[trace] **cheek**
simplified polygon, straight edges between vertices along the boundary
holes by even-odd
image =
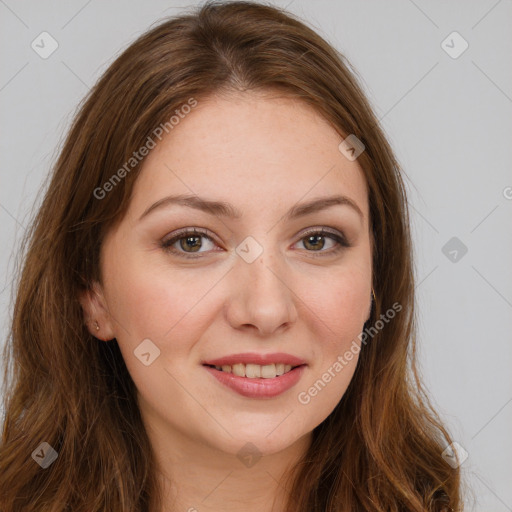
[[[308,305],[314,312],[325,332],[325,339],[333,341],[339,346],[347,336],[358,335],[363,326],[371,303],[370,292],[368,292],[368,276],[358,272],[353,272],[330,276],[322,289],[318,288],[313,296],[310,294]]]
[[[308,326],[314,334],[313,363],[309,369],[309,374],[297,394],[297,400],[301,407],[306,407],[305,412],[311,423],[309,427],[313,428],[329,415],[343,396],[353,376],[358,360],[361,343],[358,337],[363,329],[370,302],[368,295],[368,276],[357,272],[334,276],[329,283],[328,293],[318,293],[310,298],[307,304],[309,311],[307,315],[313,325]]]
[[[187,366],[191,361],[190,354],[210,319],[204,314],[205,298],[215,282],[213,279],[191,278],[191,273],[176,271],[170,272],[168,268],[148,267],[148,265],[135,265],[129,259],[110,269],[108,288],[108,302],[118,344],[129,372],[141,395],[156,410],[162,406],[158,397],[168,396],[171,389],[173,396],[179,393],[180,386],[173,377],[177,373],[187,375]],[[150,364],[145,366],[143,354],[150,353],[146,358]]]
[[[140,393],[155,410],[162,406],[158,397],[173,395],[173,400],[183,397],[181,407],[186,409],[188,396],[183,394],[179,382],[185,382],[197,364],[197,346],[218,312],[212,289],[219,280],[219,275],[206,270],[202,273],[197,269],[170,269],[161,265],[137,265],[128,259],[111,270],[109,305],[115,328],[117,342],[128,370]],[[144,357],[149,364],[145,367]],[[199,390],[196,395],[201,396]]]
[[[131,256],[115,263],[105,267],[107,298],[116,331],[121,339],[131,339],[132,344],[149,337],[161,341],[173,334],[174,330],[179,330],[182,324],[190,323],[190,314],[212,286],[208,279],[180,270],[172,271],[160,264],[150,265],[142,257],[138,258]],[[146,260],[151,260],[145,255]]]
[[[325,330],[324,339],[331,340],[329,345],[333,344],[341,349],[348,338],[356,337],[361,331],[367,319],[371,306],[371,287],[372,265],[369,241],[365,239],[358,247],[351,250],[344,255],[339,264],[318,276],[318,280],[305,279],[303,284],[302,291],[304,297],[308,297],[305,293],[309,290],[309,305],[323,323]],[[315,286],[311,286],[312,282],[320,283]]]

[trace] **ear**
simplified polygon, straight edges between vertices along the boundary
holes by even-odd
[[[79,295],[79,301],[82,307],[84,314],[84,321],[90,333],[95,337],[104,341],[108,341],[115,338],[115,333],[113,327],[111,318],[103,291],[100,285],[95,281],[91,288],[82,291]]]

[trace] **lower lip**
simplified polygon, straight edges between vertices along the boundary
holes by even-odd
[[[250,398],[273,398],[285,392],[295,385],[300,379],[305,368],[305,365],[301,365],[282,375],[274,378],[252,378],[240,377],[233,374],[217,370],[208,366],[203,366],[210,373],[221,383],[243,396]]]

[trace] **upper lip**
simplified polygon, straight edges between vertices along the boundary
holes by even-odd
[[[284,365],[299,366],[307,363],[303,360],[295,356],[289,354],[283,353],[259,354],[257,353],[239,353],[205,361],[201,364],[215,366],[232,365],[241,363],[244,364],[255,364],[263,366],[273,364],[283,363]]]

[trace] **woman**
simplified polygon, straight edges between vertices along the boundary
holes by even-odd
[[[415,365],[414,277],[406,198],[399,166],[346,60],[308,27],[280,9],[247,2],[214,3],[165,22],[140,37],[116,59],[89,94],[71,128],[31,233],[18,289],[9,344],[9,383],[0,459],[2,511],[226,511],[242,508],[246,511],[305,512],[462,510],[459,469],[442,456],[453,442],[425,396]]]

